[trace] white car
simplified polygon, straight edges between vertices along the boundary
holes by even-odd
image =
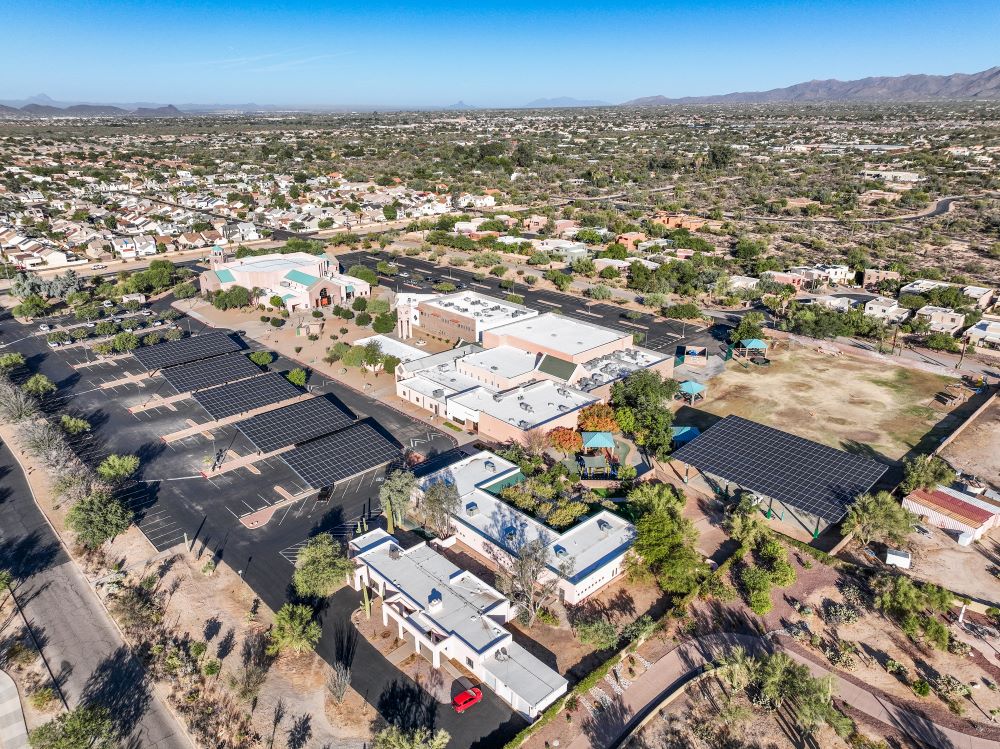
[[[95,323],[91,322],[86,322],[83,327],[90,329],[92,329],[96,327]]]
[[[99,264],[93,264],[90,269],[97,270],[102,270],[107,268],[107,265],[98,263]]]
[[[146,309],[148,310],[142,310],[141,315],[145,317],[149,317],[153,315],[155,313],[151,310]]]
[[[59,347],[60,343],[53,341],[51,341],[47,343],[48,347],[55,349]]]
[[[105,308],[109,308],[114,307],[114,302],[110,300],[104,300],[101,305]]]
[[[51,330],[51,326],[47,324],[41,324],[39,327],[40,330],[44,332],[49,331]]]
[[[157,320],[152,323],[152,327],[158,327],[163,325],[164,324],[162,320]]]

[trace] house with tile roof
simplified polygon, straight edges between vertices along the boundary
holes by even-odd
[[[324,255],[319,256],[300,252],[284,254],[276,253],[224,261],[221,255],[213,255],[212,268],[201,275],[201,287],[204,292],[229,289],[234,286],[262,290],[261,298],[266,304],[275,297],[281,298],[283,307],[291,311],[320,308],[328,306],[350,304],[356,297],[370,297],[371,287],[367,282],[357,278],[340,274],[330,259]]]

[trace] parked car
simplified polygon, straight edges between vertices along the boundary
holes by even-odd
[[[38,327],[41,331],[46,332],[51,330],[51,326],[47,324],[42,324]]]
[[[107,268],[106,264],[97,263],[99,264],[93,264],[90,269],[98,270],[102,270]]]
[[[84,323],[84,328],[92,329],[96,327],[96,324],[92,322],[88,322]]]
[[[464,712],[482,700],[482,692],[477,686],[457,694],[452,700],[452,704],[456,712],[460,713]]]
[[[157,320],[152,323],[152,327],[158,327],[163,325],[165,323],[161,320]]]
[[[54,341],[49,341],[47,344],[49,348],[55,349],[59,347],[61,343]]]
[[[105,308],[109,308],[114,307],[114,302],[110,300],[104,300],[101,305]]]
[[[155,313],[151,310],[146,309],[141,312],[141,315],[145,317],[149,317],[153,315]]]

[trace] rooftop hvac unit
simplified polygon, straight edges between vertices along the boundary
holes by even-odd
[[[502,402],[504,396],[500,393],[495,393],[492,397],[492,398],[494,402],[498,403]]]
[[[520,420],[519,422],[519,426],[522,430],[526,430],[530,426],[528,422],[525,420]]]
[[[396,560],[400,559],[401,555],[401,549],[396,544],[391,544],[389,550],[390,558]]]
[[[484,468],[492,473],[496,471],[496,466],[495,462],[491,459],[487,459],[484,463]]]
[[[563,558],[567,556],[568,552],[565,547],[557,544],[554,548],[554,552],[557,557]]]
[[[566,397],[570,395],[569,391],[565,388],[559,387],[561,388],[557,388],[557,393],[561,396]]]
[[[509,656],[508,652],[506,648],[500,648],[495,655],[496,661],[501,662],[507,660]]]
[[[557,408],[558,408],[559,412],[565,413],[566,412],[570,410],[569,408],[570,407],[565,404],[559,404]]]
[[[444,396],[445,392],[443,389],[435,389],[432,393],[432,397],[436,398],[440,398]]]
[[[477,503],[471,502],[466,505],[466,511],[468,516],[474,516],[478,514],[479,509]]]
[[[606,520],[602,519],[597,522],[598,527],[601,531],[606,533],[610,531],[612,527],[610,523]]]
[[[533,408],[530,403],[524,402],[519,403],[521,409],[527,412],[533,412]]]

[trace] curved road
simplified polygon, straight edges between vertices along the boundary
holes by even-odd
[[[983,193],[981,194],[950,196],[940,198],[927,208],[917,213],[890,217],[847,219],[841,219],[826,217],[754,216],[750,215],[742,216],[743,220],[788,223],[835,224],[840,223],[874,224],[889,223],[903,223],[936,217],[949,212],[953,204],[958,201],[994,195],[994,193]],[[733,218],[732,212],[726,212],[725,217]]]
[[[602,712],[607,718],[603,723],[595,721],[588,724],[588,735],[580,735],[569,745],[569,749],[616,749],[623,744],[630,731],[647,716],[658,709],[663,700],[687,682],[705,666],[731,647],[741,645],[751,653],[778,647],[797,662],[806,665],[815,677],[833,675],[835,691],[838,698],[864,714],[909,736],[924,746],[940,749],[1000,749],[1000,742],[967,734],[936,724],[914,712],[904,709],[840,677],[796,652],[756,636],[739,634],[720,634],[706,636],[679,646],[662,657],[625,692],[622,704]]]

